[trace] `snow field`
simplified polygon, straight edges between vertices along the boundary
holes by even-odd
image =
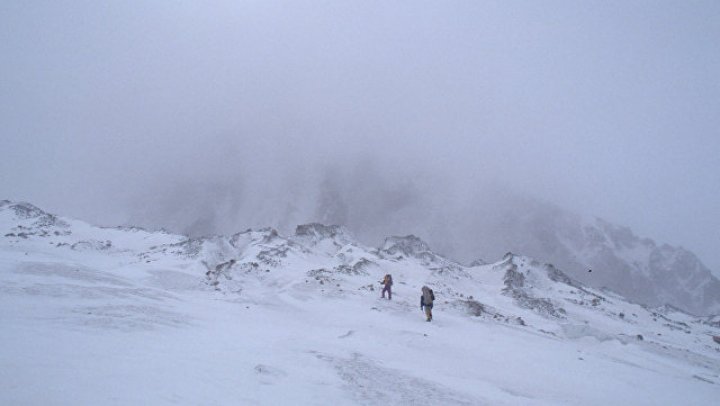
[[[67,220],[72,234],[3,240],[0,251],[0,404],[25,405],[143,404],[254,405],[298,404],[505,405],[678,405],[711,404],[720,394],[720,353],[707,337],[719,330],[686,315],[654,312],[616,297],[551,280],[545,268],[524,257],[511,256],[495,264],[466,268],[436,256],[412,238],[392,254],[349,243],[346,236],[305,235],[292,241],[265,231],[252,231],[226,240],[219,237],[191,244],[177,236],[133,230],[101,229]],[[525,280],[516,293],[564,310],[560,318],[523,305],[506,290],[507,269],[514,264]],[[435,290],[434,322],[427,324],[419,307],[420,287],[426,284]],[[394,275],[393,301],[380,299],[379,281],[386,272]],[[469,295],[484,307],[479,317],[471,314],[466,306]],[[217,285],[208,273],[231,258],[238,262],[217,274]],[[362,258],[370,261],[368,267],[352,268]],[[79,241],[103,241],[74,246]]]

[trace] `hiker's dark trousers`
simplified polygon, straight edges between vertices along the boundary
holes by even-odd
[[[391,290],[391,286],[389,285],[385,285],[385,286],[383,289],[381,295],[383,299],[385,296],[385,292],[389,293],[388,294],[388,299],[391,300],[391,294],[392,296]]]

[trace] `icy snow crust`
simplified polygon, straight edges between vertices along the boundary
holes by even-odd
[[[282,236],[273,229],[249,230],[232,236],[195,239],[132,228],[98,228],[77,220],[55,217],[29,204],[1,201],[0,210],[0,404],[284,404],[541,405],[568,404],[598,405],[617,404],[650,405],[713,404],[720,394],[720,347],[711,338],[720,334],[718,318],[698,319],[671,308],[649,309],[628,302],[616,294],[586,288],[556,268],[513,253],[494,263],[466,267],[438,255],[417,237],[390,237],[379,250],[361,245],[342,227],[314,224],[299,226],[295,236]],[[436,298],[433,323],[426,323],[418,304],[422,285],[433,287]],[[393,301],[380,299],[380,281],[385,273],[394,275]]]

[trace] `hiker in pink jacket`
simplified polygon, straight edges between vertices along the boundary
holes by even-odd
[[[393,283],[392,281],[392,277],[390,274],[386,274],[384,278],[380,283],[384,286],[381,294],[381,298],[385,298],[385,292],[389,293],[388,294],[388,299],[391,300],[392,293],[391,291],[391,287]]]

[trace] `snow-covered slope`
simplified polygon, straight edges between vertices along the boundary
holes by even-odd
[[[0,203],[0,391],[0,404],[465,404],[648,404],[711,404],[720,394],[720,347],[711,337],[720,334],[717,318],[695,318],[669,307],[651,309],[630,303],[616,294],[588,288],[552,266],[510,252],[497,262],[466,267],[433,252],[426,243],[414,236],[388,238],[380,249],[364,246],[342,227],[313,224],[298,226],[294,235],[284,236],[272,229],[249,230],[233,235],[195,239],[131,228],[97,228],[80,221],[52,216],[29,204],[4,201]],[[422,285],[435,289],[434,322],[426,324],[418,303]],[[394,275],[393,301],[380,299],[379,281],[386,272]]]

